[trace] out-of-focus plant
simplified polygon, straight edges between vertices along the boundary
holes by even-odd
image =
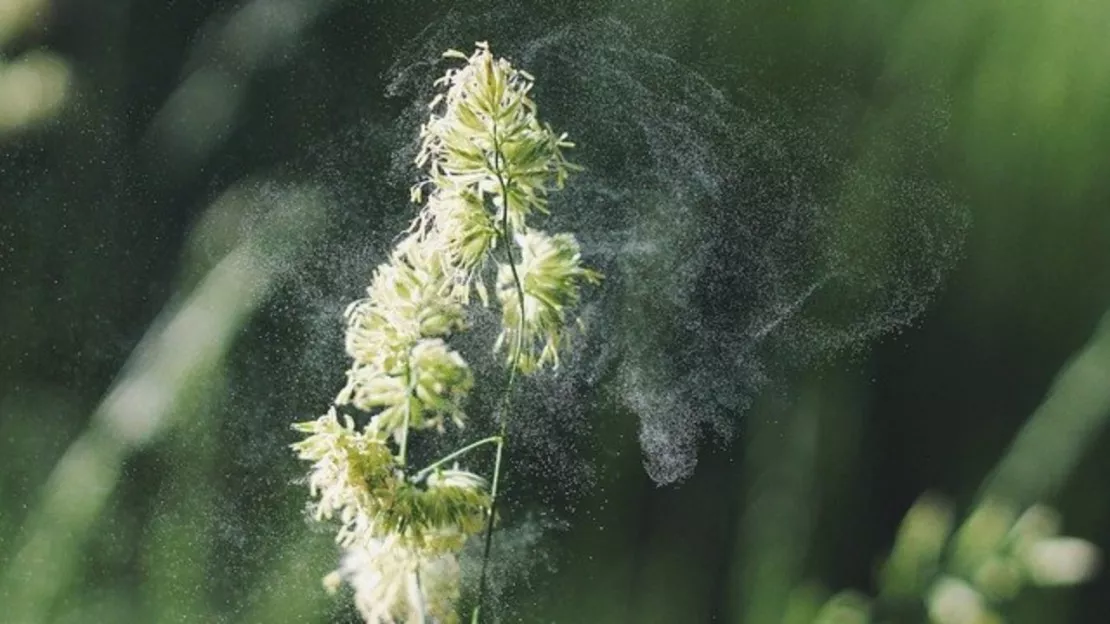
[[[81,558],[97,521],[123,477],[125,461],[139,450],[152,444],[195,412],[208,409],[235,336],[280,281],[283,267],[295,265],[298,257],[320,229],[327,213],[325,199],[313,188],[291,187],[260,195],[250,190],[253,185],[244,183],[224,194],[208,212],[203,225],[210,228],[221,213],[243,211],[252,204],[272,205],[278,196],[283,204],[269,211],[266,224],[235,244],[215,264],[200,274],[191,290],[185,289],[168,304],[137,346],[116,381],[93,414],[86,430],[73,441],[51,472],[39,500],[24,523],[14,556],[0,568],[0,601],[4,606],[4,620],[31,624],[49,621],[67,586],[80,571]],[[204,235],[202,226],[194,238]]]
[[[1099,556],[1096,546],[1084,540],[1059,535],[1061,521],[1057,513],[1041,504],[1022,509],[998,500],[986,499],[976,506],[956,530],[952,507],[933,495],[925,495],[905,515],[893,547],[879,574],[879,593],[873,600],[853,591],[839,593],[817,608],[813,597],[800,594],[784,622],[814,622],[822,624],[923,621],[933,624],[1002,624],[1002,608],[1029,586],[1064,586],[1078,584],[1090,578],[1097,571]]]
[[[582,284],[598,282],[599,275],[581,265],[578,244],[571,234],[548,235],[528,225],[535,213],[547,213],[547,192],[561,187],[573,167],[561,154],[571,143],[538,120],[529,94],[533,77],[492,56],[483,42],[470,57],[453,50],[444,55],[467,61],[436,82],[446,90],[434,99],[416,163],[428,168],[428,178],[412,188],[412,200],[426,203],[388,261],[376,269],[366,297],[347,308],[346,350],[353,360],[344,387],[325,416],[294,426],[308,437],[293,445],[302,460],[313,462],[309,480],[317,520],[339,520],[337,541],[345,550],[342,565],[324,580],[332,590],[345,580],[354,589],[356,605],[367,622],[458,622],[457,603],[460,592],[458,554],[468,539],[485,529],[483,568],[473,620],[477,620],[485,585],[507,429],[509,403],[515,376],[557,365],[567,338],[568,310],[578,303]],[[495,271],[495,294],[502,311],[502,328],[493,350],[505,352],[509,375],[497,417],[499,433],[468,444],[422,467],[410,465],[410,433],[466,423],[463,406],[475,380],[467,363],[445,340],[466,327],[465,312],[473,292],[488,306],[487,273],[493,271],[495,251],[505,256]],[[496,456],[491,481],[459,467],[458,461],[472,450],[495,444]],[[352,408],[372,415],[361,427],[343,410]]]
[[[0,51],[0,136],[25,128],[51,117],[65,101],[71,81],[71,72],[68,64],[56,54],[47,51],[35,50],[14,59],[6,59]],[[5,0],[0,6],[0,49],[24,32],[44,9],[42,0]]]
[[[1044,400],[1023,427],[980,491],[978,504],[954,532],[954,514],[948,504],[933,496],[925,496],[910,509],[903,521],[891,553],[881,570],[878,596],[872,600],[854,591],[844,591],[825,601],[821,590],[810,585],[796,590],[781,620],[786,624],[860,624],[924,620],[936,624],[1001,624],[1003,607],[1029,586],[1071,586],[1087,580],[1096,573],[1101,555],[1095,545],[1081,539],[1058,536],[1061,520],[1056,512],[1035,501],[1051,496],[1060,488],[1096,434],[1106,426],[1110,412],[1110,396],[1104,382],[1110,363],[1110,313],[1105,313],[1090,341],[1062,368]]]

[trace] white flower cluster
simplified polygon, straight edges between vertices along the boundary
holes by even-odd
[[[469,537],[481,531],[491,519],[494,493],[488,492],[486,479],[447,463],[488,442],[503,446],[504,434],[470,444],[417,471],[407,465],[410,432],[465,424],[463,405],[475,381],[467,363],[446,341],[465,326],[464,310],[475,290],[485,306],[489,304],[485,274],[496,268],[497,300],[502,308],[503,329],[493,349],[508,348],[508,366],[526,374],[558,363],[558,352],[565,344],[569,310],[579,302],[581,284],[598,282],[600,275],[582,266],[578,244],[571,234],[548,235],[528,226],[529,216],[547,212],[547,193],[562,186],[573,166],[561,154],[570,143],[537,120],[535,106],[528,96],[533,78],[501,59],[495,60],[483,42],[470,57],[453,50],[444,55],[467,61],[436,82],[446,90],[433,101],[416,164],[428,169],[428,178],[413,188],[413,201],[427,200],[413,226],[385,263],[376,269],[366,297],[347,308],[346,350],[352,359],[346,383],[327,415],[294,426],[307,437],[293,446],[302,460],[313,462],[308,481],[317,520],[338,520],[337,541],[347,550],[340,569],[328,578],[331,587],[344,580],[354,588],[356,603],[367,622],[454,622],[459,586],[457,554]],[[361,429],[341,408],[354,408],[370,416]],[[498,265],[491,257],[500,247],[506,260]]]
[[[1099,555],[1096,547],[1085,540],[1059,535],[1061,520],[1057,513],[1042,505],[1034,505],[1024,510],[994,499],[984,499],[957,529],[952,509],[936,498],[925,497],[911,508],[904,519],[890,556],[884,564],[880,581],[880,598],[894,604],[924,600],[930,621],[939,624],[1001,624],[1003,607],[1016,598],[1026,586],[1074,585],[1089,579],[1097,569]]]
[[[581,265],[579,247],[572,233],[550,235],[529,226],[526,219],[537,212],[547,214],[547,193],[562,187],[569,173],[577,168],[562,156],[562,149],[574,145],[537,120],[535,103],[528,97],[533,77],[512,67],[503,59],[495,61],[483,42],[470,58],[453,51],[447,55],[467,59],[465,67],[449,71],[438,83],[447,86],[447,93],[433,100],[433,111],[443,103],[443,112],[434,113],[422,130],[423,141],[417,162],[429,168],[430,180],[414,187],[413,198],[421,199],[425,185],[433,187],[420,222],[424,231],[437,238],[454,280],[468,293],[473,284],[484,303],[489,299],[481,272],[498,240],[505,241],[509,261],[498,264],[497,293],[503,312],[503,329],[495,348],[508,347],[508,364],[528,374],[548,364],[558,366],[558,350],[565,340],[567,309],[578,303],[580,284],[597,282],[601,275]]]

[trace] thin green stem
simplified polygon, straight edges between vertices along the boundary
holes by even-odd
[[[491,481],[489,514],[487,520],[479,586],[478,605],[474,611],[472,621],[476,622],[486,594],[489,562],[492,548],[494,523],[496,515],[502,461],[507,435],[508,412],[520,357],[524,328],[525,294],[512,249],[512,228],[509,218],[509,204],[508,181],[503,171],[504,157],[502,153],[495,120],[492,128],[494,152],[494,168],[496,172],[501,192],[502,225],[500,236],[504,245],[508,262],[517,294],[519,309],[517,331],[509,362],[509,375],[503,396],[502,404],[497,413],[497,418],[500,423],[494,470]]]
[[[439,459],[417,472],[412,478],[413,483],[418,483],[428,476],[431,472],[450,461],[457,458],[474,449],[486,444],[500,441],[500,436],[491,436],[481,440],[471,443]]]

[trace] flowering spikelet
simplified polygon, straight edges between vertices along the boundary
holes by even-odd
[[[446,624],[460,621],[454,610],[460,591],[460,570],[457,558],[453,553],[427,553],[404,546],[398,540],[389,538],[370,542],[346,551],[339,570],[328,581],[333,587],[338,580],[346,581],[353,589],[356,606],[368,624],[389,624],[395,622],[424,622],[429,619]]]
[[[438,191],[430,197],[424,212],[425,217],[434,217],[434,228],[426,230],[428,237],[437,237],[445,262],[445,270],[455,287],[455,295],[464,305],[469,303],[469,295],[472,287],[476,290],[483,304],[488,306],[488,295],[482,274],[487,264],[489,253],[495,248],[499,231],[493,216],[483,204],[481,197],[469,189],[463,188],[450,191]]]
[[[458,353],[448,348],[440,338],[420,340],[411,346],[400,369],[394,369],[392,374],[373,364],[366,365],[356,364],[348,371],[348,383],[336,401],[341,404],[350,403],[365,411],[381,408],[371,419],[370,428],[392,435],[400,443],[407,427],[419,429],[432,428],[442,431],[445,417],[449,417],[459,426],[463,426],[463,413],[460,406],[474,383],[470,368]]]
[[[486,43],[480,42],[470,58],[453,50],[447,55],[468,60],[463,67],[450,70],[436,84],[447,86],[446,93],[436,97],[430,106],[434,111],[443,103],[442,113],[434,112],[422,129],[422,145],[416,164],[429,167],[432,183],[443,190],[470,186],[480,194],[493,196],[498,211],[507,209],[513,229],[523,228],[525,219],[534,211],[546,212],[546,195],[551,188],[561,188],[573,166],[562,156],[562,148],[572,147],[565,134],[557,135],[550,127],[538,121],[535,104],[528,95],[534,79],[525,72],[515,69],[504,59],[494,60]]]
[[[339,519],[341,527],[336,540],[343,545],[349,545],[372,533],[378,511],[388,506],[390,489],[394,488],[393,457],[384,440],[376,437],[370,432],[356,432],[352,419],[347,415],[343,424],[339,422],[336,411],[333,407],[327,414],[316,420],[295,425],[297,430],[311,435],[302,441],[293,445],[300,459],[314,462],[309,478],[310,494],[319,497],[314,507],[316,520]]]
[[[375,271],[365,299],[357,301],[349,306],[346,313],[348,324],[346,343],[347,351],[357,365],[375,366],[392,375],[402,367],[408,351],[420,338],[444,336],[463,327],[462,305],[449,295],[450,286],[435,251],[415,237],[408,237],[394,252],[390,263],[380,265]]]
[[[560,234],[550,236],[535,230],[528,230],[515,237],[522,253],[515,277],[511,265],[501,264],[499,268],[497,294],[503,310],[503,328],[495,347],[499,349],[508,343],[510,364],[515,360],[520,370],[527,373],[549,363],[557,367],[559,359],[558,352],[565,338],[566,311],[579,303],[581,282],[598,283],[600,275],[581,266],[579,247],[572,234]],[[523,296],[517,291],[516,278],[521,282]],[[513,354],[518,340],[520,353]]]

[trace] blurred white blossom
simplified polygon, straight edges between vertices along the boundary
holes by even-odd
[[[1085,540],[1067,537],[1054,537],[1037,542],[1024,551],[1021,558],[1031,581],[1039,585],[1072,585],[1088,580],[1097,571],[1100,558],[1098,548]]]

